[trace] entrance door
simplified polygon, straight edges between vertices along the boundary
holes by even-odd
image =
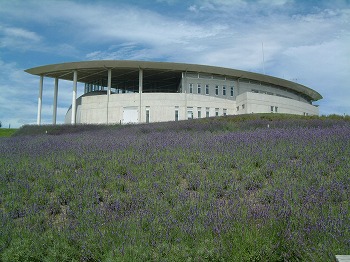
[[[123,110],[123,119],[122,123],[124,124],[133,123],[138,123],[138,108],[136,107],[124,107]]]

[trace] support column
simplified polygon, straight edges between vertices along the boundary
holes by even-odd
[[[77,70],[74,70],[73,73],[73,85],[72,102],[72,111],[71,120],[71,124],[76,124],[76,104],[77,88]]]
[[[141,123],[141,115],[142,117],[141,110],[142,97],[143,85],[143,69],[139,68],[139,123]]]
[[[107,85],[108,83],[107,89],[108,87],[107,91],[108,97],[111,93],[111,76],[112,72],[111,71],[113,70],[109,69],[108,70],[108,81]]]
[[[55,78],[54,92],[53,109],[53,115],[52,124],[55,125],[56,125],[57,113],[57,103],[58,87],[58,78]]]
[[[44,78],[42,74],[40,77],[39,87],[38,104],[37,121],[37,125],[41,125],[41,118],[42,104],[42,100],[43,84],[43,78]]]
[[[109,124],[109,102],[111,91],[111,76],[112,72],[111,71],[113,70],[109,69],[108,70],[108,74],[107,89],[107,124]]]

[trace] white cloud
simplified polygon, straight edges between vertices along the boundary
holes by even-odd
[[[314,88],[325,97],[321,102],[321,113],[345,111],[350,114],[349,102],[350,96],[348,74],[349,70],[350,16],[350,6],[343,3],[324,6],[309,7],[297,1],[285,0],[232,1],[228,0],[198,0],[188,1],[158,0],[169,4],[176,14],[163,13],[150,5],[147,9],[125,4],[116,4],[112,1],[95,4],[90,2],[60,1],[49,1],[44,5],[39,1],[15,1],[16,9],[12,1],[4,1],[0,10],[0,47],[4,49],[12,46],[11,50],[45,52],[46,57],[61,55],[73,60],[119,59],[171,61],[215,65],[253,71],[262,73],[262,41],[264,45],[265,69],[267,74],[288,79],[298,79],[298,82]],[[0,97],[5,101],[14,97],[14,87],[28,87],[21,90],[30,102],[23,102],[21,95],[17,96],[13,106],[20,106],[21,101],[29,107],[34,105],[34,112],[27,111],[21,113],[31,119],[36,119],[36,112],[38,77],[31,77],[22,71],[20,63],[3,62],[0,57],[1,91],[7,90],[8,95]],[[59,108],[66,108],[71,104],[71,82],[60,81]],[[43,103],[52,104],[53,83],[45,79],[44,96]],[[47,123],[51,122],[52,108],[43,110]],[[60,109],[61,119],[65,116]],[[4,111],[0,104],[0,112]],[[304,10],[299,12],[299,6]],[[343,93],[349,100],[344,99]]]
[[[2,48],[6,47],[11,49],[18,48],[20,47],[25,49],[30,47],[31,46],[36,45],[40,42],[42,38],[36,33],[22,28],[14,27],[8,27],[0,25],[0,47]]]

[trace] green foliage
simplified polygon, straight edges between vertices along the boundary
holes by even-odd
[[[10,137],[18,130],[16,129],[10,129],[0,128],[0,137]]]

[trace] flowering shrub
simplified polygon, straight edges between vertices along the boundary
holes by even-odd
[[[328,261],[334,259],[334,255],[350,253],[350,206],[349,202],[350,138],[350,123],[340,118],[275,118],[266,116],[258,118],[248,118],[241,122],[229,117],[155,124],[123,126],[85,126],[53,128],[43,127],[37,128],[34,135],[22,135],[0,139],[0,261],[39,261],[43,260],[62,261],[121,261],[159,261],[209,260],[236,261]]]

